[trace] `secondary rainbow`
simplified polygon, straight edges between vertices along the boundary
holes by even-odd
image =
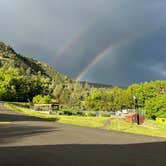
[[[68,50],[76,43],[80,40],[81,40],[81,38],[84,34],[92,25],[87,26],[85,29],[84,29],[80,31],[75,34],[74,35],[71,40],[68,41],[67,44],[66,44],[60,49],[55,58],[56,63],[59,59],[60,58],[64,55],[67,50]]]

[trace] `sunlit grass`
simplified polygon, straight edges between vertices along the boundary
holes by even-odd
[[[39,117],[48,120],[57,121],[61,123],[67,124],[71,124],[73,125],[90,127],[95,128],[103,128],[109,130],[113,130],[130,133],[139,134],[145,135],[162,137],[166,137],[166,125],[155,122],[157,121],[150,120],[146,120],[146,122],[142,125],[138,126],[138,125],[127,122],[125,119],[112,118],[104,117],[96,117],[76,116],[56,115],[51,115],[34,111],[30,109],[26,108],[25,108],[19,104],[19,106],[14,103],[8,103],[4,105],[10,109],[17,111],[19,111],[27,115],[32,116]]]
[[[25,108],[17,105],[17,103],[6,103],[5,106],[7,108],[11,110],[12,110],[16,111],[21,112],[29,116],[38,117],[42,118],[48,120],[46,119],[53,121],[57,121],[61,123],[71,124],[76,125],[83,126],[99,128],[104,126],[103,125],[107,118],[105,117],[89,117],[75,116],[59,115],[48,114],[35,111],[31,109]]]
[[[0,122],[0,125],[4,125],[11,124],[13,122]]]
[[[58,116],[59,122],[67,124],[72,124],[74,125],[83,126],[95,128],[103,128],[104,126],[104,122],[108,119],[105,117],[88,117],[72,116],[68,116],[60,115]]]
[[[125,119],[119,119],[121,120],[116,119],[112,119],[111,123],[107,128],[107,129],[112,130],[116,130],[124,132],[139,134],[144,135],[155,136],[162,137],[166,137],[166,125],[156,123],[155,121],[150,120],[146,120],[144,124],[142,125],[138,125],[127,122]]]

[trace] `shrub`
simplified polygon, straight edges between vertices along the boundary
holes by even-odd
[[[64,110],[63,113],[64,115],[68,115],[69,116],[74,115],[73,111],[68,110]]]
[[[48,95],[44,96],[38,95],[34,97],[32,101],[34,105],[35,104],[50,104],[51,102],[51,97]]]
[[[146,101],[145,104],[146,114],[148,118],[156,119],[154,118],[159,117],[164,117],[166,114],[166,95],[160,95],[158,96],[153,98]]]
[[[156,118],[156,121],[159,123],[166,124],[166,118]]]
[[[81,111],[77,111],[77,115],[80,116],[85,116],[85,112]]]

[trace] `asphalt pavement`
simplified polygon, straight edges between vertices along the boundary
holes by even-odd
[[[162,166],[166,165],[166,159],[165,155],[166,151],[166,139],[162,138],[145,136],[112,131],[108,131],[103,129],[95,129],[62,124],[55,122],[49,122],[42,119],[41,118],[31,117],[4,108],[3,103],[0,103],[0,121],[8,121],[13,122],[10,124],[0,125],[0,166],[71,166],[122,166],[139,166],[143,165],[150,166]]]

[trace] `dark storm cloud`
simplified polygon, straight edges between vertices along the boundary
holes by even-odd
[[[164,25],[166,21],[166,11],[165,13],[166,4],[166,0],[117,0],[72,0],[68,1],[64,0],[11,0],[0,0],[0,21],[1,19],[0,39],[14,46],[16,50],[23,54],[33,56],[38,59],[43,60],[55,66],[56,69],[74,78],[101,52],[106,48],[111,45],[118,42],[122,38],[129,34],[142,34],[155,28]],[[104,64],[104,59],[95,67],[89,70],[82,78],[85,80],[89,80],[108,83],[121,84],[127,84],[134,81],[140,81],[158,79],[165,79],[165,71],[163,62],[166,51],[164,44],[166,41],[166,36],[163,34],[165,29],[161,29],[150,35],[144,35],[147,37],[141,37],[139,40],[139,45],[137,40],[133,40],[125,47],[119,48],[119,52],[113,55],[113,59],[109,58]],[[72,40],[76,33],[80,35],[77,40]],[[62,48],[66,48],[57,60],[59,53]],[[70,43],[68,48],[66,43]],[[108,63],[113,61],[117,63]],[[112,76],[103,76],[108,74]],[[129,60],[131,65],[128,65]]]
[[[147,81],[151,81],[157,79],[166,79],[166,57],[165,55],[166,51],[166,47],[164,47],[166,40],[166,27],[165,27],[155,32],[150,33],[140,37],[134,39],[130,41],[125,42],[119,46],[113,49],[94,66],[85,73],[83,77],[91,81],[101,82],[102,79],[104,83],[111,83],[115,85],[128,85],[132,83],[142,82]]]
[[[99,17],[93,25],[81,36],[77,42],[76,42],[68,49],[62,55],[61,61],[55,62],[57,68],[62,71],[69,74],[73,77],[78,76],[80,71],[84,68],[101,52],[109,46],[112,45],[128,35],[146,33],[144,32],[152,31],[158,27],[165,25],[164,21],[163,10],[158,11],[159,6],[155,4],[150,4],[154,7],[149,8],[149,2],[145,2],[141,1],[139,3],[135,1],[125,1],[125,3],[121,1],[121,3],[111,6],[110,7],[110,12],[103,15]],[[63,65],[65,60],[66,58],[67,64]],[[113,8],[116,7],[116,10]],[[161,5],[160,8],[161,10]]]

